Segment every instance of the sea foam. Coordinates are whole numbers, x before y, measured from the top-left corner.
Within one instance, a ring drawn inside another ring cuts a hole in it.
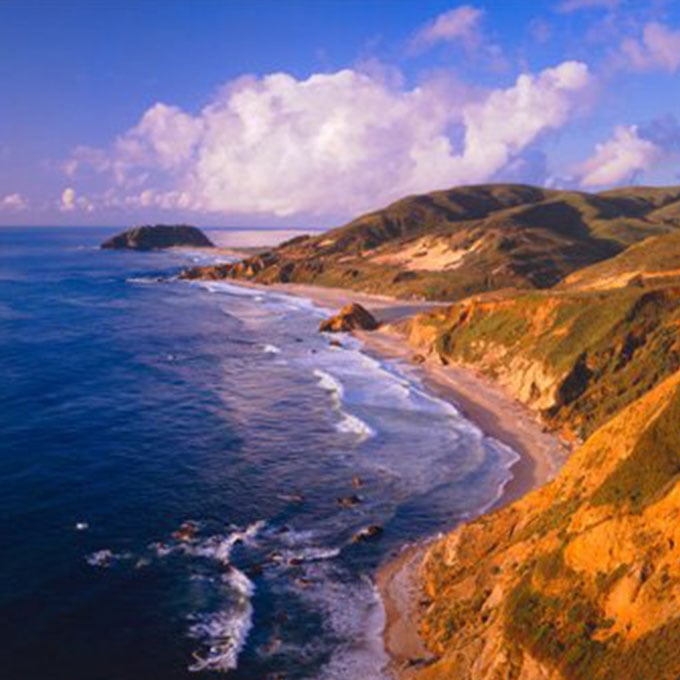
[[[243,530],[236,530],[225,536],[212,536],[194,545],[188,544],[183,548],[187,554],[215,560],[224,566],[226,570],[222,577],[230,602],[230,606],[215,612],[195,614],[190,617],[194,622],[189,629],[189,636],[202,642],[202,650],[193,652],[194,663],[189,666],[189,670],[194,672],[207,670],[224,672],[235,669],[238,664],[238,657],[246,643],[253,624],[253,613],[252,598],[256,587],[245,574],[230,563],[233,547],[240,543],[250,544],[265,526],[265,521],[257,521]]]

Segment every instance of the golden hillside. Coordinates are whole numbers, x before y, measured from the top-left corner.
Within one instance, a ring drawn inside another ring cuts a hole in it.
[[[461,527],[429,550],[421,570],[429,603],[424,612],[421,633],[439,660],[418,674],[419,680],[450,677],[459,680],[667,680],[675,680],[680,674],[680,484],[680,373],[674,374],[594,433],[572,456],[556,480],[507,508]]]

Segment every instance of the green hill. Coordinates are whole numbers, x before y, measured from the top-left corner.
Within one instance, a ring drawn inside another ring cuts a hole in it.
[[[381,210],[364,215],[346,225],[313,237],[298,237],[272,250],[231,265],[190,269],[182,275],[186,278],[242,278],[263,283],[292,282],[341,287],[408,298],[455,300],[476,293],[510,287],[525,289],[551,287],[576,270],[611,257],[644,238],[673,231],[680,223],[680,188],[652,189],[634,188],[596,194],[551,190],[523,185],[498,185],[466,186],[405,198]]]

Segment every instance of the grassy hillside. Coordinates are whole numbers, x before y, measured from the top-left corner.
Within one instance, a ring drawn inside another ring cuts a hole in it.
[[[509,507],[460,528],[431,548],[422,567],[427,601],[422,620],[422,635],[439,660],[416,675],[419,680],[454,677],[458,680],[518,679],[525,680],[674,680],[680,676],[680,463],[680,373],[675,373],[603,426],[572,456],[556,480]]]
[[[289,281],[391,294],[397,297],[454,300],[479,292],[508,288],[539,289],[553,286],[572,272],[615,255],[629,245],[649,236],[670,232],[680,225],[680,188],[623,190],[594,195],[584,193],[548,190],[524,185],[484,185],[463,187],[403,199],[384,209],[364,215],[344,226],[314,237],[298,237],[269,252],[233,265],[196,268],[184,273],[185,278],[241,278],[267,283]]]
[[[661,283],[673,283],[680,284],[680,231],[669,234],[650,238],[627,249],[617,256],[573,273],[560,284],[558,288],[568,290],[596,290],[635,285],[655,285]]]

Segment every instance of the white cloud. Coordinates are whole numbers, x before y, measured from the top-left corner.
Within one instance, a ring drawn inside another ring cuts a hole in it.
[[[481,40],[480,23],[484,13],[482,10],[470,5],[463,5],[445,12],[439,15],[417,32],[414,38],[414,46],[422,48],[441,42],[460,42],[468,47],[476,46]]]
[[[640,137],[637,126],[617,126],[614,130],[612,137],[604,143],[596,145],[595,153],[579,167],[580,183],[584,188],[597,187],[634,182],[636,175],[650,168],[662,155],[661,149],[651,141]]]
[[[613,10],[620,4],[620,0],[565,0],[558,5],[558,10],[565,13],[570,13],[575,11],[593,9],[604,9]]]
[[[67,212],[75,210],[76,205],[75,201],[76,195],[74,188],[68,187],[62,192],[61,198],[60,209],[65,212]]]
[[[635,70],[646,71],[659,69],[674,73],[680,65],[680,31],[675,31],[658,22],[649,22],[644,27],[640,39],[628,38],[621,43],[620,55],[625,66],[629,66]]]
[[[410,193],[491,179],[543,133],[563,126],[574,114],[591,79],[587,66],[578,62],[566,62],[537,74],[522,74],[511,87],[475,94],[442,77],[408,90],[399,81],[350,70],[314,75],[303,81],[282,73],[256,78],[242,78],[222,89],[208,106],[194,116],[172,106],[157,103],[143,115],[139,124],[119,137],[109,150],[76,150],[78,162],[112,174],[116,187],[105,195],[106,204],[234,214],[305,215],[349,216]],[[63,209],[80,204],[72,188],[65,191],[62,199]]]
[[[62,192],[59,205],[59,209],[63,212],[72,212],[78,209],[89,213],[94,211],[94,205],[88,197],[84,196],[77,196],[76,192],[72,187],[68,187]]]
[[[483,103],[469,107],[465,110],[466,138],[465,151],[461,159],[463,175],[471,176],[475,181],[483,181],[506,164],[514,154],[518,153],[527,146],[544,130],[559,128],[571,118],[578,97],[591,82],[587,65],[579,62],[565,62],[556,68],[546,69],[537,76],[526,74],[521,75],[512,89],[493,91]]]
[[[6,195],[0,199],[0,209],[17,212],[18,212],[28,209],[28,202],[20,193],[12,193]]]

